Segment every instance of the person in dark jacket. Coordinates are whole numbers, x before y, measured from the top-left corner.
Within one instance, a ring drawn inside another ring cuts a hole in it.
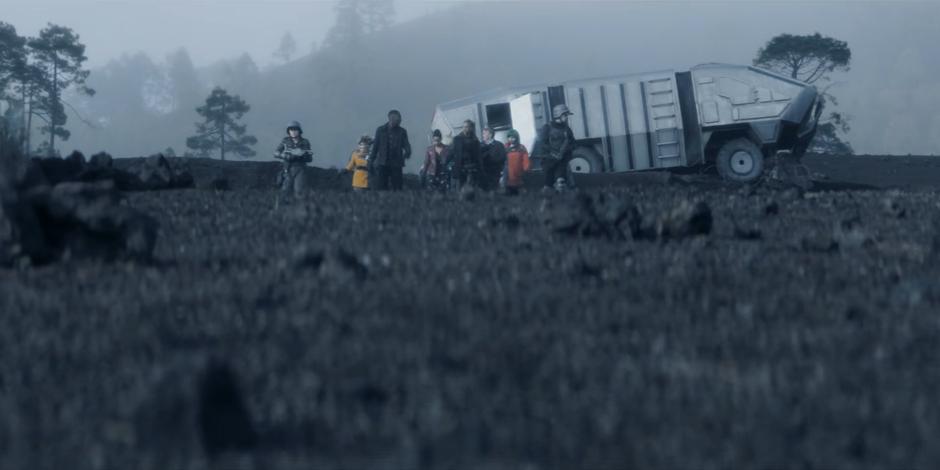
[[[494,131],[489,127],[484,127],[482,131],[481,157],[483,166],[481,176],[481,188],[487,190],[496,190],[499,186],[499,180],[506,161],[506,149],[502,142],[494,139]]]
[[[569,176],[569,163],[574,149],[575,139],[572,131],[568,124],[568,116],[572,114],[566,105],[561,104],[554,107],[552,112],[553,118],[552,122],[545,125],[539,130],[531,157],[541,159],[541,164],[544,174],[544,184],[543,191],[563,191],[571,180]]]
[[[482,168],[481,145],[475,133],[475,123],[471,120],[465,120],[461,133],[455,136],[451,145],[452,188],[458,190],[468,184],[472,186],[479,187],[479,175]]]
[[[371,188],[379,190],[402,190],[402,169],[406,160],[410,158],[412,151],[409,141],[407,131],[400,125],[402,120],[400,112],[392,109],[388,114],[388,122],[377,128],[369,158],[370,175],[369,180]]]

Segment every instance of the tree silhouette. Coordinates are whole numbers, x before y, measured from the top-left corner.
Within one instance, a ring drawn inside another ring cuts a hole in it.
[[[173,91],[175,106],[176,110],[192,109],[188,108],[197,104],[204,91],[194,65],[186,49],[181,48],[168,55],[166,60],[167,72]]]
[[[24,145],[23,152],[28,153],[28,147],[25,147],[27,140],[28,118],[26,112],[26,104],[31,94],[32,86],[39,81],[38,72],[35,68],[30,66],[28,59],[27,39],[18,35],[14,26],[0,21],[0,99],[6,100],[12,105],[5,116],[1,116],[4,120],[5,131],[12,135],[17,135],[17,143]],[[18,117],[20,122],[14,122]]]
[[[219,149],[221,159],[225,160],[226,152],[233,152],[243,157],[250,157],[255,155],[255,151],[251,147],[258,142],[254,136],[246,135],[246,126],[238,122],[250,109],[249,105],[237,95],[229,95],[226,90],[216,86],[211,92],[204,105],[197,108],[197,113],[204,117],[204,121],[196,123],[197,135],[187,138],[186,143],[187,147],[194,150],[198,156],[207,157],[212,150]]]
[[[830,73],[837,70],[842,71],[848,71],[851,58],[851,52],[846,42],[829,37],[824,37],[818,32],[812,35],[800,35],[782,34],[773,38],[763,47],[759,50],[757,56],[754,60],[754,65],[777,71],[788,75],[793,78],[812,84],[819,80],[828,81]]]
[[[325,42],[327,47],[356,47],[360,45],[363,36],[384,30],[390,26],[394,18],[394,3],[390,0],[341,0],[335,5],[336,17],[336,22],[328,32]]]
[[[35,97],[36,103],[30,109],[35,108],[35,115],[43,119],[45,124],[41,131],[49,134],[48,149],[50,153],[55,153],[55,137],[59,136],[66,141],[71,133],[63,127],[67,121],[64,103],[61,97],[63,91],[73,86],[78,87],[78,91],[91,96],[96,92],[84,84],[90,72],[82,67],[87,58],[84,54],[85,46],[79,42],[79,37],[71,28],[50,24],[39,32],[39,37],[29,39],[27,43],[30,50],[37,78],[41,80]]]
[[[27,52],[25,47],[26,43],[26,39],[18,35],[14,26],[0,21],[0,99],[11,98],[8,94],[8,87],[16,78],[17,71],[26,63]]]
[[[818,32],[812,35],[801,35],[781,34],[771,39],[764,47],[760,48],[753,62],[755,66],[763,67],[811,84],[831,81],[830,74],[835,71],[848,71],[852,52],[845,41],[823,36]],[[808,148],[810,152],[850,154],[854,153],[850,144],[842,136],[850,130],[848,117],[841,113],[833,111],[817,127],[816,136]],[[834,106],[838,104],[836,97],[829,92],[830,85],[820,90],[823,101]]]
[[[290,32],[286,32],[281,40],[278,49],[273,53],[274,57],[279,59],[285,63],[290,62],[290,60],[296,51],[297,47],[296,41]]]

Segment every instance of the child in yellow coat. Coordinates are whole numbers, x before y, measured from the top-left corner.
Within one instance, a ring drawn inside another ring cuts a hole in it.
[[[356,150],[352,152],[350,159],[346,167],[346,171],[353,171],[352,186],[354,191],[362,191],[368,189],[368,162],[366,158],[369,154],[372,138],[364,134],[360,139]]]

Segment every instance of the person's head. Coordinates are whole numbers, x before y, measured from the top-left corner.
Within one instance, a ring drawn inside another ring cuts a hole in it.
[[[474,121],[468,119],[464,121],[462,128],[462,134],[466,136],[475,135],[475,125]]]
[[[299,138],[302,134],[302,129],[299,122],[295,121],[291,121],[287,127],[287,133],[290,137],[295,139]]]
[[[401,114],[398,110],[391,110],[388,114],[388,122],[391,127],[398,127],[401,123],[402,119]]]
[[[369,135],[364,135],[360,137],[358,143],[357,148],[360,153],[367,153],[372,143],[372,139]]]
[[[565,104],[559,104],[554,107],[552,112],[553,120],[563,123],[568,123],[568,116],[573,114]]]
[[[493,140],[494,136],[494,133],[492,129],[488,126],[487,126],[482,129],[482,137],[485,142],[489,142]]]
[[[511,145],[515,145],[519,143],[519,132],[514,129],[512,129],[508,131],[507,136],[507,142]]]
[[[440,130],[438,129],[434,129],[432,133],[431,139],[433,144],[436,145],[440,145],[442,142],[442,134]]]

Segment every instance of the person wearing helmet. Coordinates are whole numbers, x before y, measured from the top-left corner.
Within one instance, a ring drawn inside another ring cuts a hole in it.
[[[518,131],[512,129],[507,133],[506,154],[506,164],[503,172],[503,176],[505,191],[507,195],[517,195],[523,185],[522,175],[530,169],[530,161],[528,152],[525,146],[519,142],[520,138]]]
[[[283,161],[283,169],[278,178],[278,185],[285,200],[289,201],[292,196],[301,196],[306,190],[306,164],[313,160],[310,141],[302,137],[302,129],[298,121],[291,121],[286,128],[287,136],[283,138],[276,148],[274,157]]]
[[[363,191],[368,189],[368,176],[367,159],[372,142],[372,138],[368,135],[362,135],[358,142],[357,149],[352,152],[350,159],[346,167],[346,171],[353,171],[352,186],[354,191]]]
[[[562,191],[567,187],[570,180],[568,165],[574,149],[575,139],[572,131],[568,124],[568,116],[573,114],[564,103],[553,107],[552,114],[552,122],[545,125],[539,130],[531,157],[541,159],[541,164],[544,174],[544,184],[543,191]]]

